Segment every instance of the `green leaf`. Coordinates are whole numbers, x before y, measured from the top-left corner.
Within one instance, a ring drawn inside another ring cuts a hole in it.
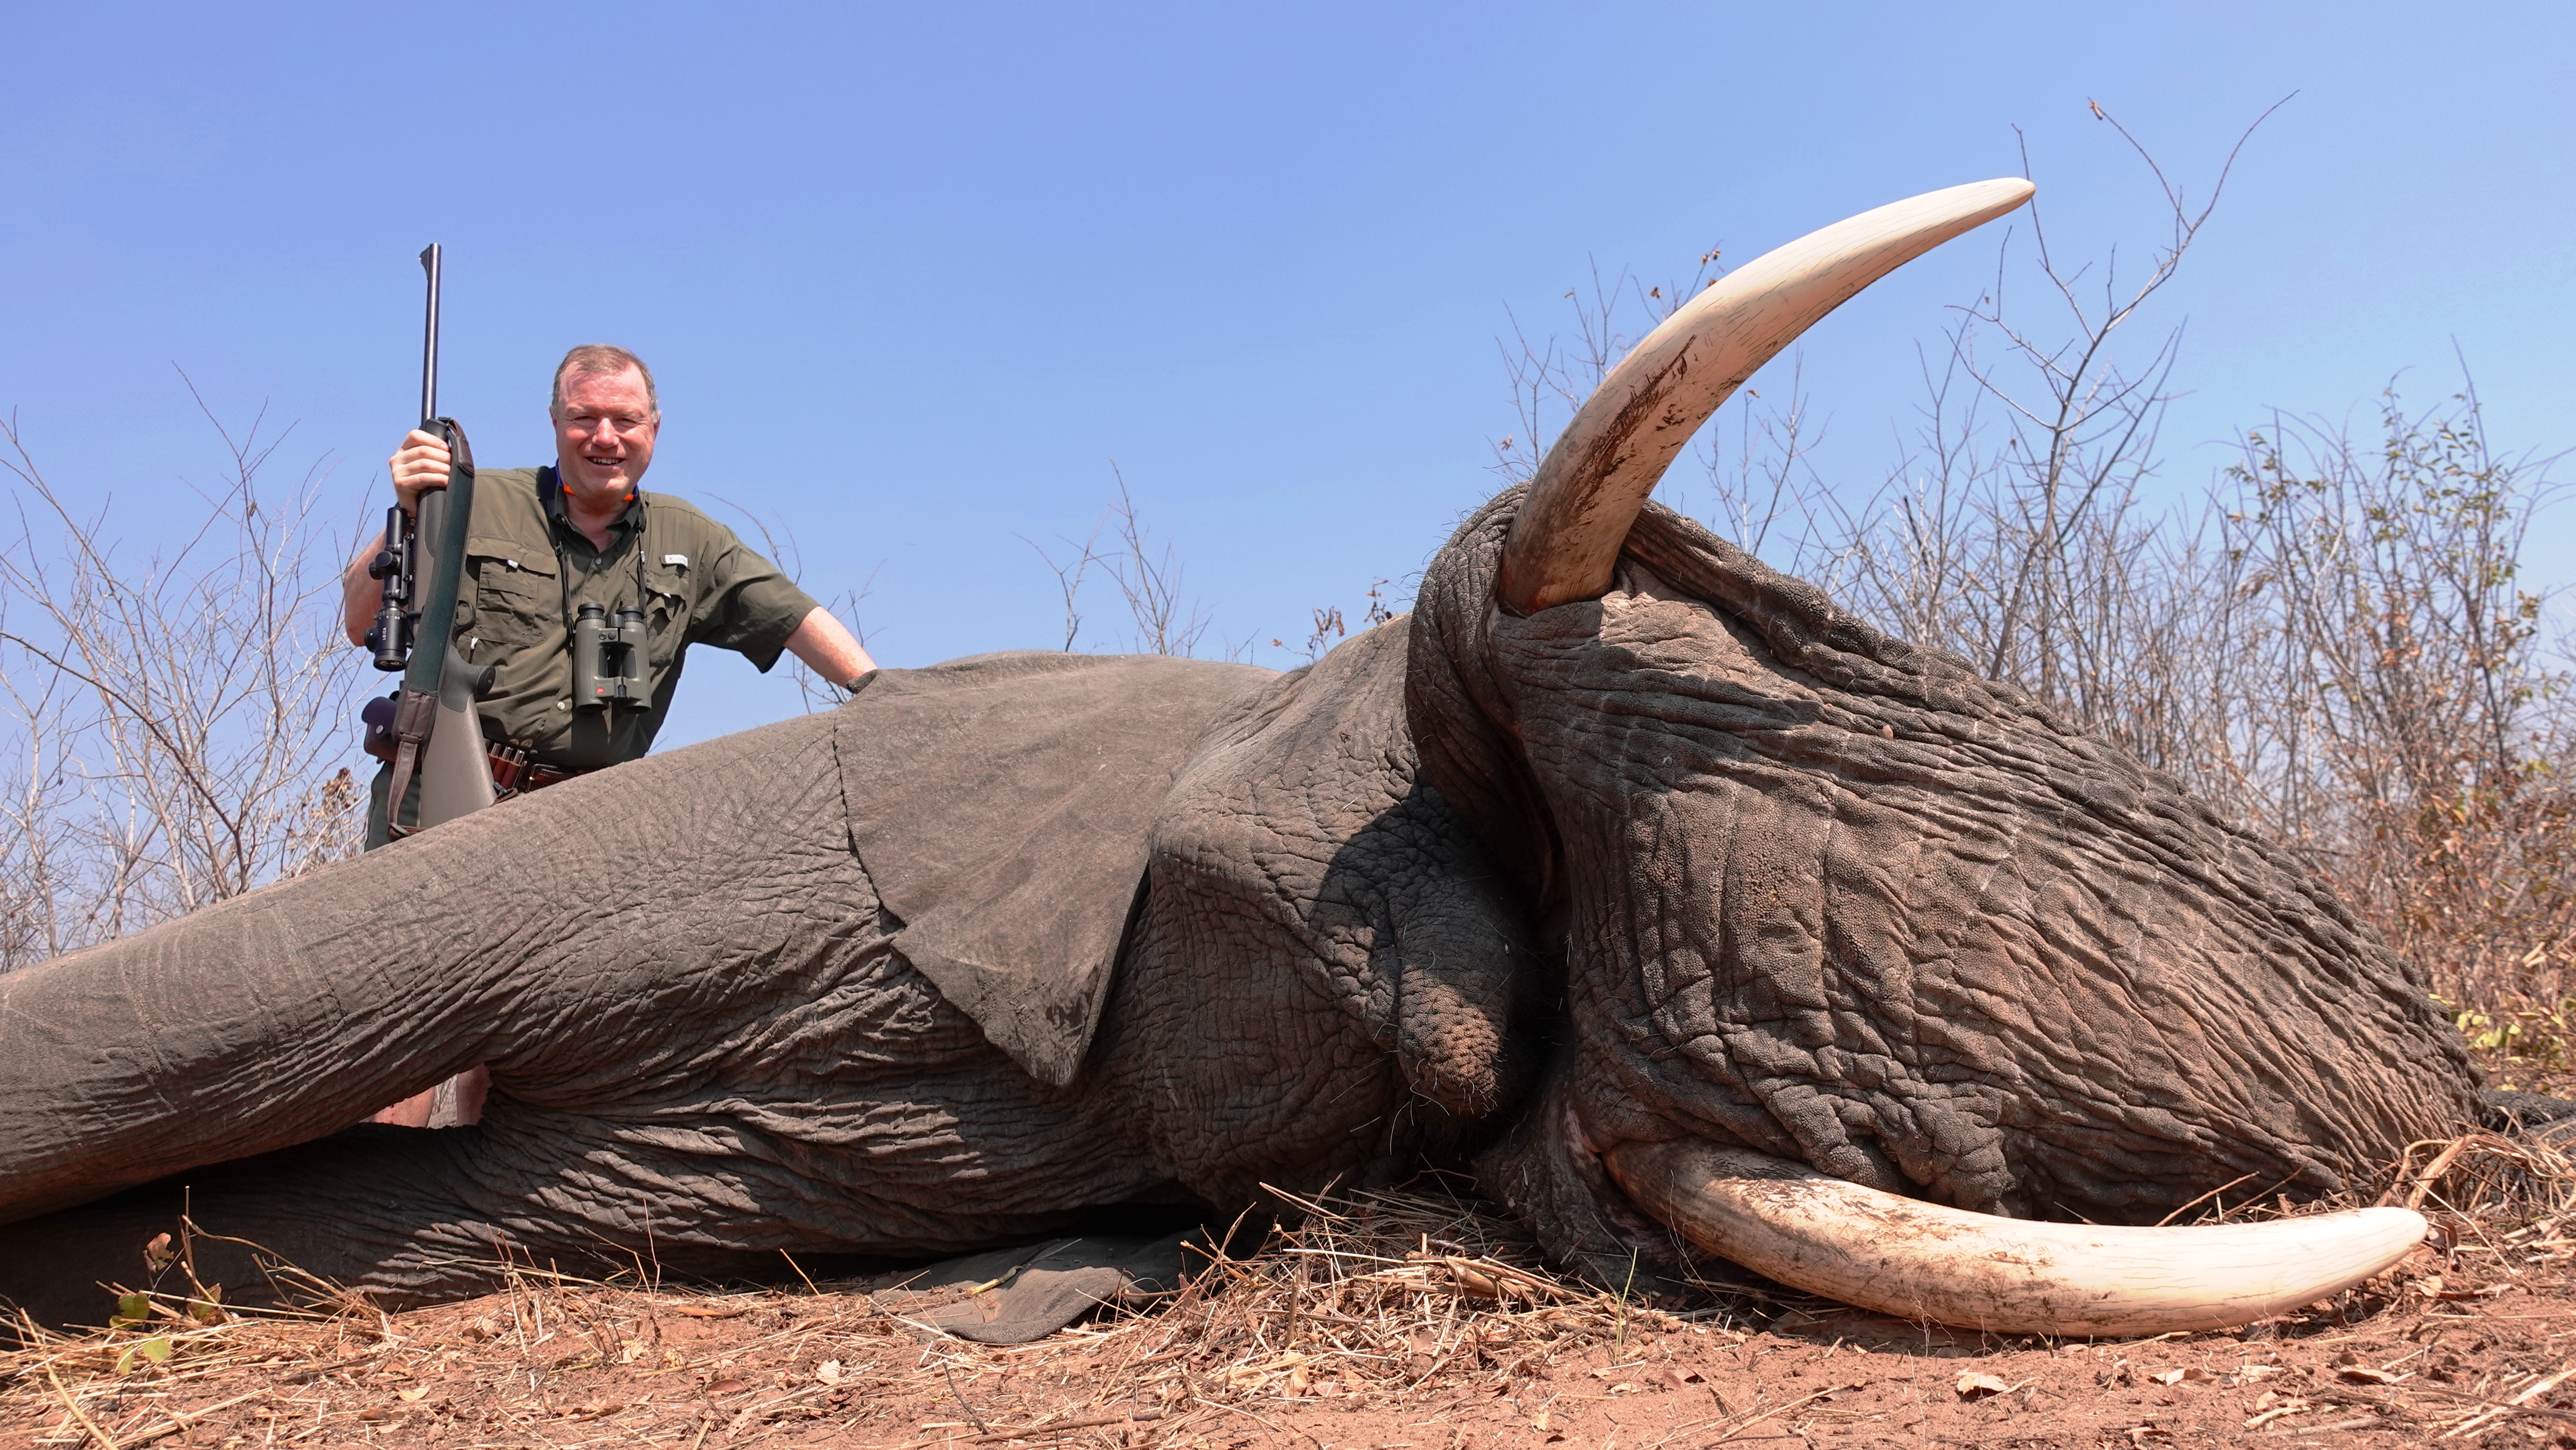
[[[120,1375],[129,1372],[138,1358],[153,1364],[165,1363],[173,1352],[173,1343],[166,1335],[157,1335],[141,1341],[128,1348],[119,1358],[115,1370]]]
[[[118,1297],[116,1303],[117,1309],[111,1327],[121,1327],[148,1322],[152,1313],[152,1306],[148,1295],[141,1293],[128,1293]]]

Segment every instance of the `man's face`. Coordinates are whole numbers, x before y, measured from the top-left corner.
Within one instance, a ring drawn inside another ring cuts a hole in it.
[[[598,504],[625,497],[638,487],[652,456],[659,423],[641,373],[632,367],[618,374],[574,374],[563,379],[562,400],[552,416],[557,436],[559,471],[567,488],[577,497]]]

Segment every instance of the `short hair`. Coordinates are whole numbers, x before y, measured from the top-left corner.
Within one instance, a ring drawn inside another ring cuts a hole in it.
[[[549,406],[550,414],[560,413],[563,401],[563,379],[571,374],[613,376],[632,368],[642,375],[652,413],[658,418],[658,395],[651,370],[636,353],[614,345],[594,343],[575,346],[566,353],[554,373]]]

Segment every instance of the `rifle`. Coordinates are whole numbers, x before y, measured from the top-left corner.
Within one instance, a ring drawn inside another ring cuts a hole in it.
[[[382,839],[371,830],[368,848],[492,804],[495,798],[474,700],[489,687],[495,669],[469,664],[454,646],[457,605],[476,476],[469,445],[460,424],[436,414],[442,248],[434,242],[419,257],[427,277],[421,430],[438,435],[452,454],[447,484],[419,496],[417,524],[396,506],[389,511],[385,549],[370,565],[370,574],[384,581],[383,605],[368,636],[379,670],[403,669],[402,685],[393,700],[391,774]],[[397,822],[416,773],[421,787],[415,826],[405,828]]]

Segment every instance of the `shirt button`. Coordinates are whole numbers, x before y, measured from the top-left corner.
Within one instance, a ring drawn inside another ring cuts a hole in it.
[[[559,700],[555,707],[559,710],[569,710],[571,706],[570,700]]]

